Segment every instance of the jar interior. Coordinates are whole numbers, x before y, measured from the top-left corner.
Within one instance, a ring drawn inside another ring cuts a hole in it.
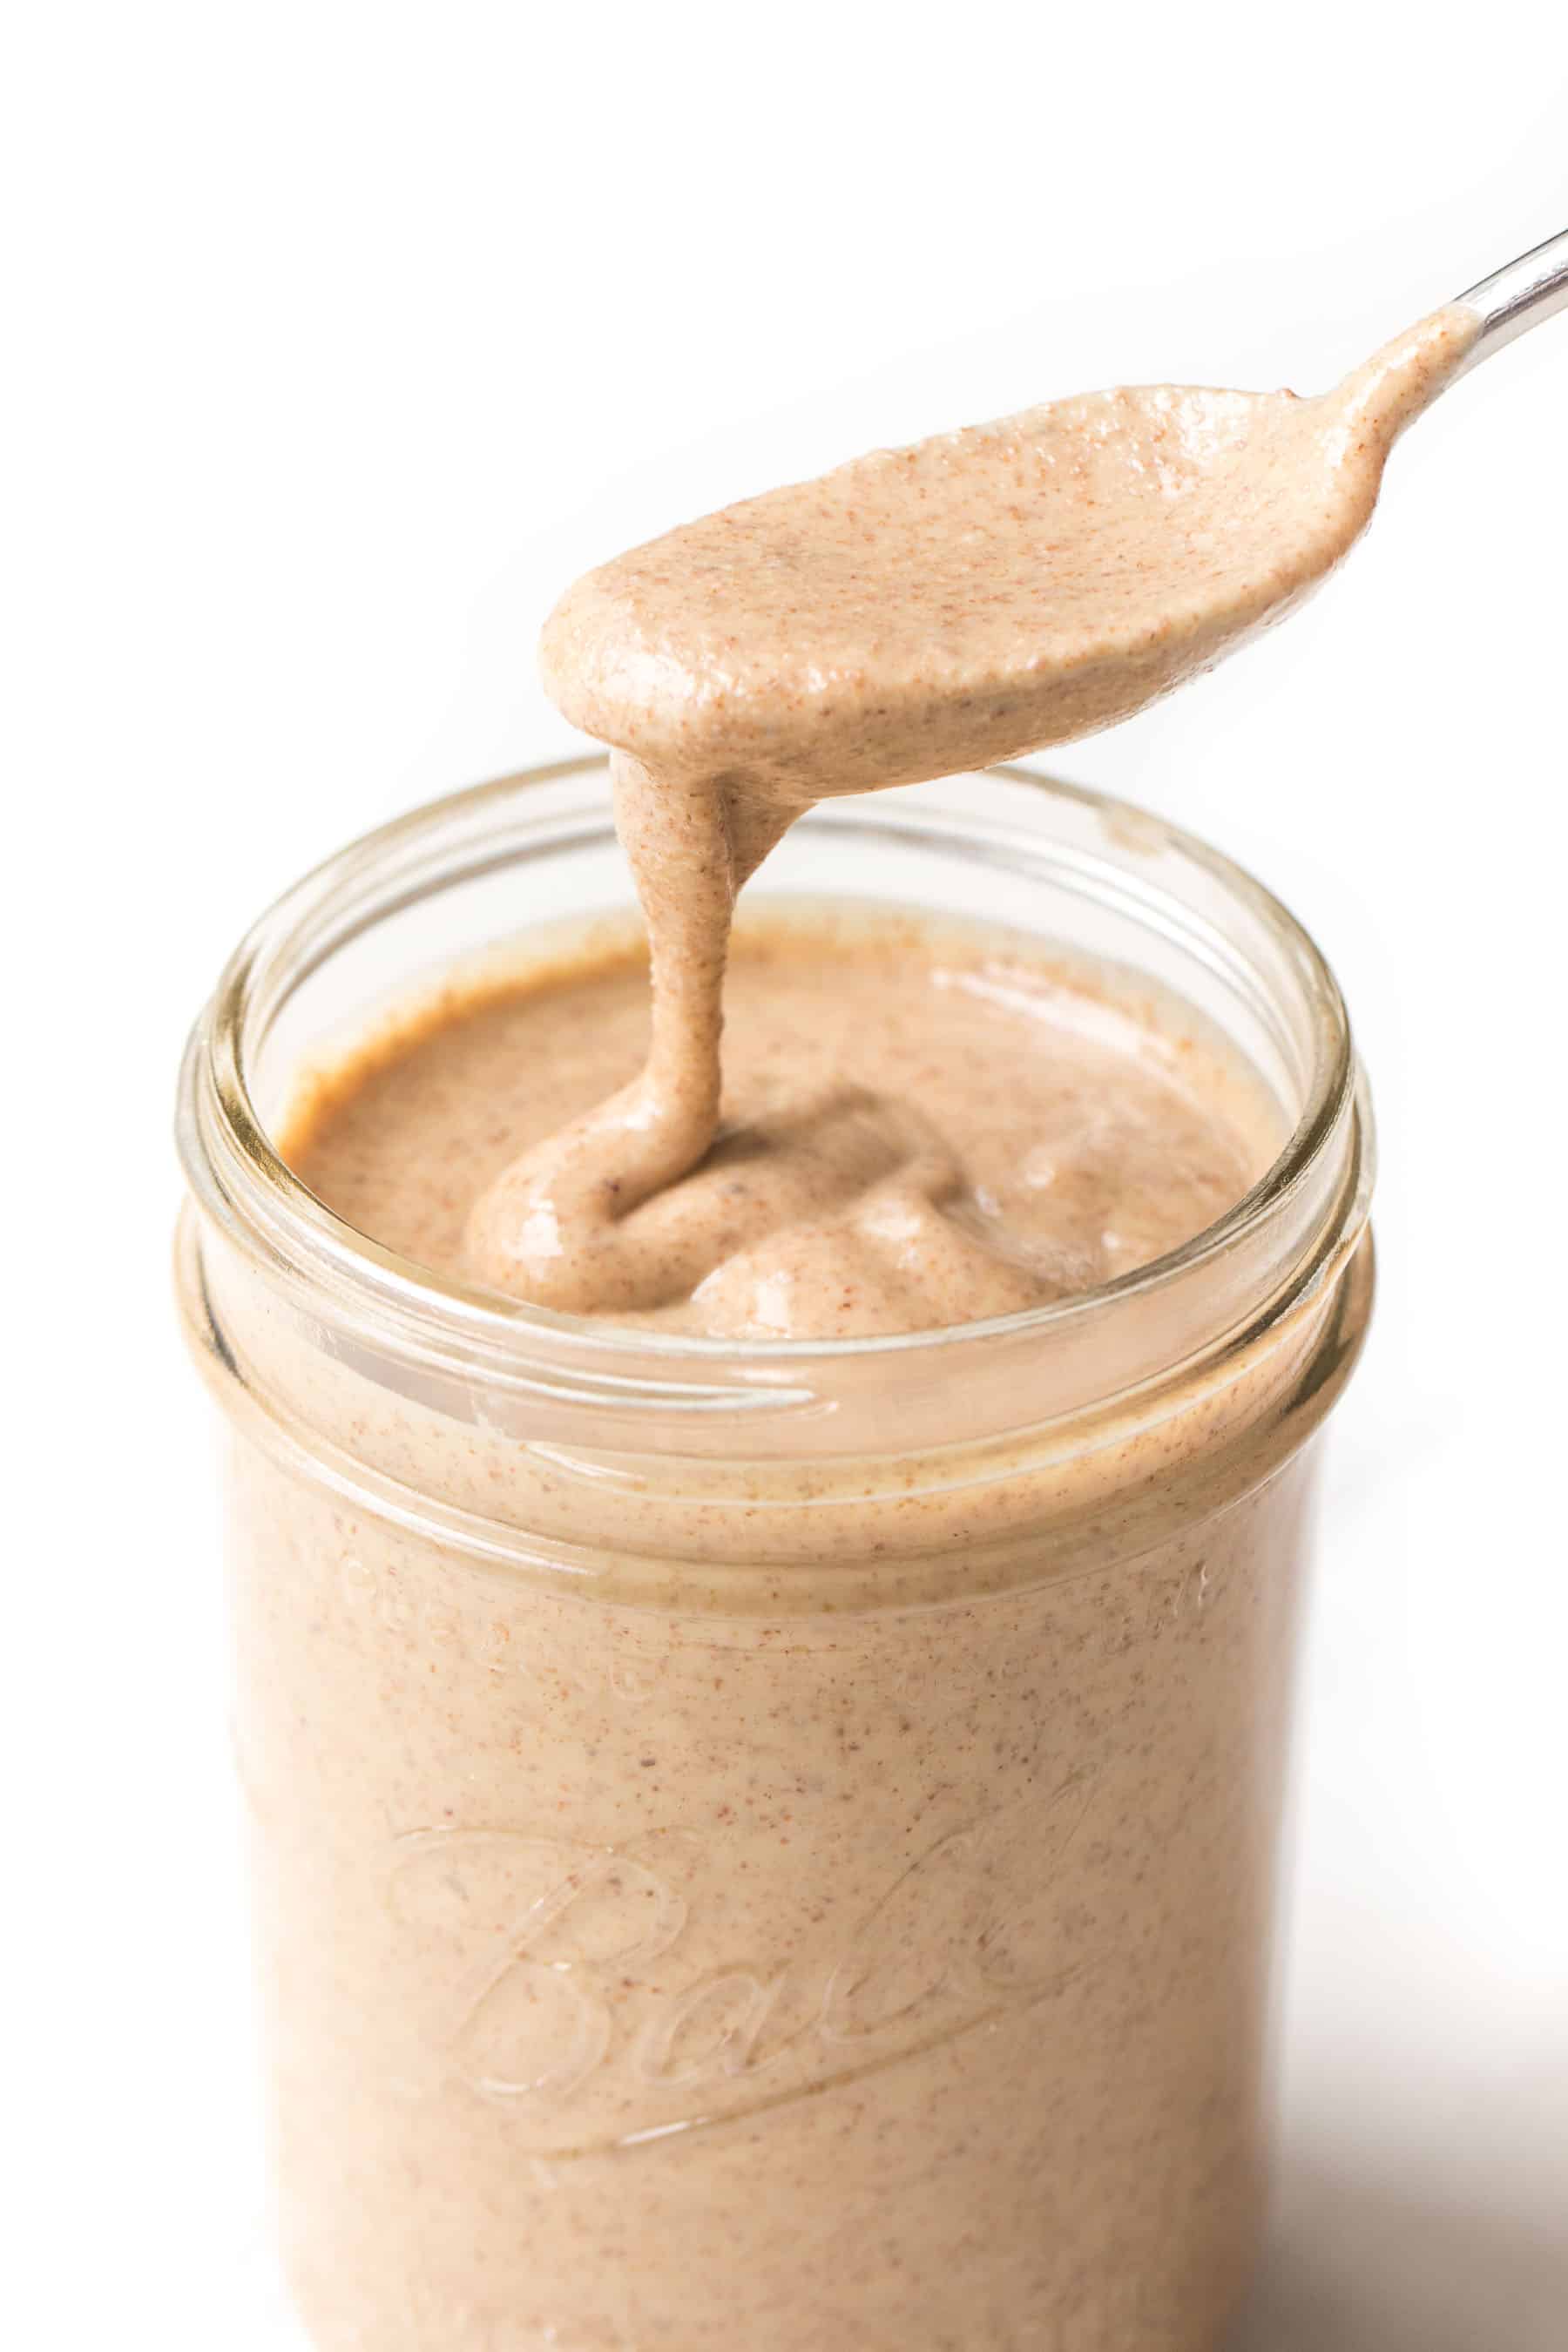
[[[637,926],[629,877],[612,828],[606,761],[597,755],[502,780],[415,811],[330,859],[263,917],[235,957],[193,1039],[181,1094],[181,1149],[205,1223],[303,1319],[387,1386],[430,1394],[550,1442],[602,1444],[611,1423],[628,1443],[732,1456],[795,1444],[789,1418],[805,1414],[837,1453],[864,1447],[871,1404],[897,1380],[912,1444],[949,1445],[1136,1398],[1176,1371],[1231,1357],[1342,1265],[1364,1225],[1372,1165],[1367,1110],[1339,991],[1310,939],[1269,894],[1218,854],[1151,816],[1027,770],[1011,769],[826,803],[797,823],[749,887],[742,910],[825,899],[1037,940],[1044,956],[1114,972],[1209,1034],[1279,1107],[1283,1146],[1272,1167],[1223,1218],[1178,1249],[1093,1291],[984,1322],[842,1340],[736,1340],[626,1328],[522,1306],[414,1265],[341,1223],[292,1175],[275,1146],[298,1089],[312,1083],[438,989],[559,961],[564,939],[622,942]]]
[[[1322,1048],[1321,1020],[1292,940],[1280,936],[1268,902],[1255,906],[1232,870],[1209,868],[1159,821],[1050,787],[1051,829],[1039,828],[1040,781],[994,773],[826,803],[798,821],[748,887],[742,908],[764,909],[794,898],[915,911],[950,924],[1014,934],[1175,1007],[1235,1055],[1278,1108],[1286,1132],[1302,1118]],[[378,884],[340,891],[317,919],[312,950],[252,997],[242,1056],[251,1101],[264,1127],[276,1138],[298,1091],[444,985],[481,984],[491,970],[519,978],[558,957],[566,940],[592,948],[622,939],[636,926],[628,875],[602,793],[584,796],[582,773],[535,788],[479,839],[454,838],[442,863],[420,879],[397,862]]]

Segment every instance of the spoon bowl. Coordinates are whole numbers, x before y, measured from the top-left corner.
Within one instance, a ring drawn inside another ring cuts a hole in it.
[[[541,650],[546,688],[577,726],[661,773],[717,779],[740,796],[787,805],[992,763],[1098,730],[1131,716],[1291,612],[1348,552],[1372,516],[1389,448],[1404,427],[1468,365],[1568,299],[1567,234],[1404,333],[1332,391],[1314,398],[1163,385],[1093,393],[852,461],[824,476],[723,509],[623,555],[576,583],[548,619]]]

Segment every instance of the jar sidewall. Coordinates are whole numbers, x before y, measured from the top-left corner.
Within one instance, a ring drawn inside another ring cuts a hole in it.
[[[336,1496],[341,1506],[500,1577],[534,1581],[592,1602],[722,1616],[810,1617],[972,1601],[1047,1581],[1133,1564],[1175,1535],[1191,1534],[1276,1476],[1314,1436],[1345,1389],[1364,1343],[1376,1284],[1371,1234],[1365,1234],[1329,1286],[1241,1349],[1202,1387],[1142,1399],[1134,1412],[1059,1423],[992,1447],[841,1462],[827,1468],[807,1452],[787,1465],[686,1457],[570,1456],[487,1426],[482,1395],[463,1421],[383,1389],[299,1330],[250,1266],[213,1284],[211,1239],[187,1209],[176,1249],[176,1281],[185,1339],[230,1426],[301,1482]],[[328,1439],[326,1428],[353,1433],[350,1446]]]

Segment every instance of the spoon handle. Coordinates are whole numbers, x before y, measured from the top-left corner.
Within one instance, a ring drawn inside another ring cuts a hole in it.
[[[1458,303],[1479,313],[1481,329],[1458,373],[1462,373],[1546,318],[1568,307],[1568,230],[1552,237],[1477,284],[1458,298]]]

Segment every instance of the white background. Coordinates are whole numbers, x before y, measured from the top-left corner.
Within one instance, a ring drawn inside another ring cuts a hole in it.
[[[228,1766],[208,1412],[174,1340],[164,1260],[178,1185],[165,1134],[181,1036],[239,929],[308,862],[414,800],[560,750],[569,739],[534,685],[531,645],[546,604],[580,568],[684,516],[850,453],[1100,383],[1163,377],[1316,390],[1413,318],[1568,221],[1568,34],[1533,6],[1472,13],[1325,0],[1310,10],[858,6],[212,5],[30,8],[0,73],[0,189],[7,234],[5,478],[6,1358],[16,1384],[6,1498],[9,2124],[26,2164],[0,2333],[30,2351],[298,2352],[267,2268]],[[1371,539],[1308,613],[1205,684],[1059,762],[1209,834],[1282,891],[1326,945],[1351,1000],[1381,1105],[1383,1291],[1374,1345],[1337,1423],[1305,1716],[1279,2244],[1246,2352],[1541,2352],[1562,2344],[1568,2287],[1568,1904],[1565,1885],[1563,1143],[1568,317],[1461,383],[1397,451]]]

